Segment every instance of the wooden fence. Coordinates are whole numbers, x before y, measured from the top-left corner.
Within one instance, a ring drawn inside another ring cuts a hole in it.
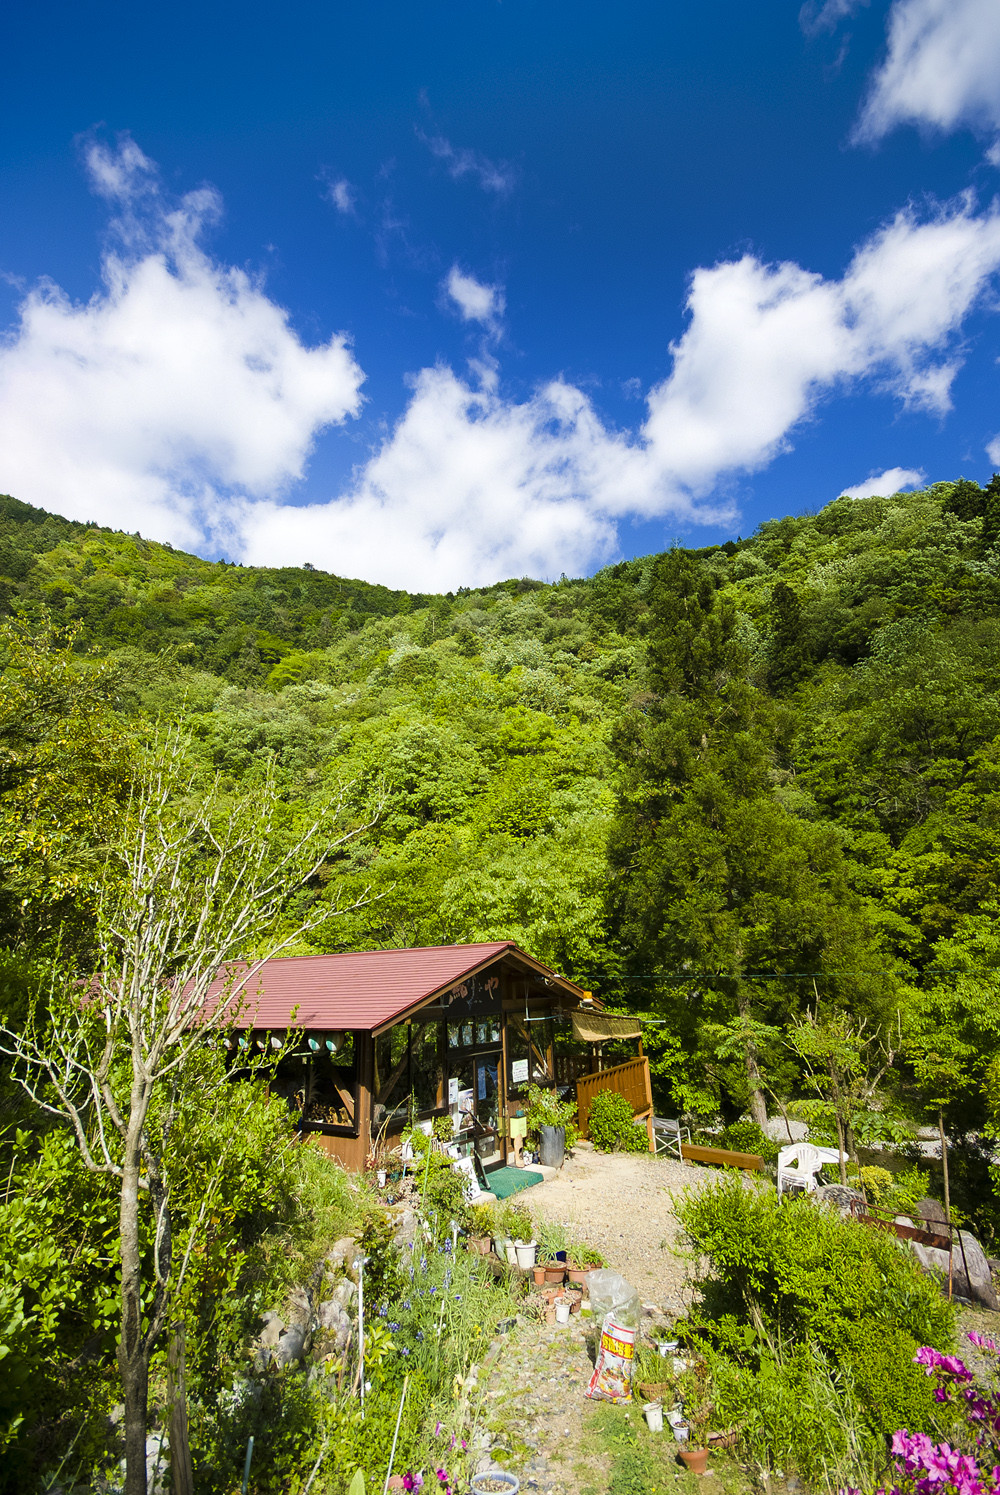
[[[603,1091],[617,1091],[629,1101],[636,1119],[646,1121],[650,1153],[655,1151],[652,1128],[653,1107],[649,1063],[647,1057],[637,1057],[608,1069],[582,1076],[576,1082],[578,1120],[581,1136],[588,1137],[588,1121],[590,1106],[595,1095]]]

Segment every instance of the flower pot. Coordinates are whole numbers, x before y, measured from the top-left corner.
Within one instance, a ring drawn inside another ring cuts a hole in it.
[[[387,1174],[386,1170],[381,1169],[377,1171],[377,1182],[379,1188],[383,1188],[386,1186]]]
[[[518,1495],[519,1487],[519,1481],[516,1476],[505,1471],[497,1470],[491,1470],[473,1476],[471,1482],[471,1489],[472,1495]]]
[[[545,1282],[545,1267],[537,1264],[533,1268],[533,1279],[536,1286],[542,1286]]]
[[[647,1426],[651,1432],[661,1432],[663,1428],[663,1408],[660,1402],[651,1402],[643,1409]]]
[[[679,1443],[686,1442],[689,1436],[689,1427],[687,1423],[682,1421],[678,1422],[671,1421],[674,1438]]]
[[[560,1264],[549,1262],[545,1264],[545,1279],[547,1283],[553,1283],[562,1284],[565,1279],[565,1270]]]
[[[536,1242],[515,1242],[516,1264],[522,1270],[529,1270],[535,1265]]]
[[[560,1302],[555,1305],[555,1319],[557,1324],[562,1325],[566,1325],[569,1323],[571,1307],[570,1302]]]
[[[680,1449],[680,1457],[691,1473],[701,1476],[707,1472],[708,1460],[708,1450],[705,1446],[700,1448],[688,1449],[684,1448]]]
[[[571,1267],[568,1268],[568,1279],[571,1283],[575,1283],[581,1285],[585,1285],[590,1272],[594,1268],[586,1267]]]
[[[504,1255],[506,1260],[509,1265],[514,1266],[518,1266],[515,1244],[513,1240],[507,1239],[504,1242]]]
[[[475,1253],[485,1256],[490,1255],[491,1245],[491,1238],[487,1236],[474,1236],[469,1238],[468,1243],[469,1249]]]
[[[541,1165],[556,1168],[561,1168],[565,1154],[565,1128],[561,1126],[554,1126],[542,1125],[539,1129],[539,1161]]]

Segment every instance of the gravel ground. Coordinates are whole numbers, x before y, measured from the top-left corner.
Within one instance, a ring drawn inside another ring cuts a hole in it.
[[[685,1264],[675,1253],[680,1228],[673,1209],[674,1197],[688,1189],[700,1189],[717,1174],[715,1170],[647,1154],[599,1154],[589,1143],[580,1142],[557,1176],[517,1196],[539,1217],[569,1226],[571,1232],[598,1250],[608,1266],[618,1271],[636,1287],[642,1299],[660,1305],[669,1315],[677,1314],[688,1301]]]

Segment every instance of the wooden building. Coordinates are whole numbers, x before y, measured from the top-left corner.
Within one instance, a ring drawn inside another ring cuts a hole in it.
[[[522,1105],[530,1082],[571,1095],[579,1080],[582,1128],[586,1135],[586,1110],[597,1089],[616,1088],[629,1097],[636,1115],[651,1127],[652,1106],[648,1062],[641,1054],[610,1069],[601,1068],[602,1037],[621,1038],[590,993],[545,967],[509,941],[276,959],[264,963],[240,1021],[237,1042],[262,1047],[272,1039],[293,1033],[296,1047],[277,1067],[273,1087],[299,1113],[301,1130],[349,1169],[360,1169],[408,1125],[451,1114],[456,1135],[475,1145],[485,1163],[507,1161],[506,1120]]]

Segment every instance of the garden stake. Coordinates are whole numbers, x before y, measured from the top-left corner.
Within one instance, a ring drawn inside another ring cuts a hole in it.
[[[383,1488],[383,1495],[387,1495],[388,1486],[391,1475],[403,1410],[408,1384],[408,1373],[404,1378],[404,1382],[396,1422],[394,1436],[387,1471]]]
[[[246,1495],[248,1485],[249,1475],[254,1445],[254,1435],[249,1436],[245,1460],[241,1491],[241,1495]]]

